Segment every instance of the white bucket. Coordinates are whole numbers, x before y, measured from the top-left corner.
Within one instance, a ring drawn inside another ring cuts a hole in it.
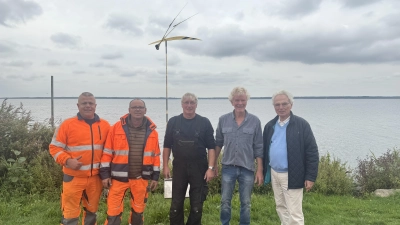
[[[172,178],[167,178],[169,179],[164,179],[164,198],[170,198],[168,199],[172,198]],[[188,185],[185,196],[187,199],[189,196],[190,184],[188,184]]]

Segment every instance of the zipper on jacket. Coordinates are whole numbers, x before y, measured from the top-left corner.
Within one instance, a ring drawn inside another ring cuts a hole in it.
[[[98,125],[98,129],[100,138],[100,140],[102,140],[101,129],[100,130],[100,125]]]
[[[90,125],[91,136],[92,148],[92,157],[91,164],[91,168],[90,172],[91,172],[90,176],[94,175],[92,173],[93,168],[94,156],[94,143],[93,132],[92,125]]]

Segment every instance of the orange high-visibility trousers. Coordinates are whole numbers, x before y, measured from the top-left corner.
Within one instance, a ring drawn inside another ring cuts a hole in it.
[[[74,177],[64,174],[63,183],[63,190],[61,196],[61,204],[63,216],[64,220],[74,219],[79,217],[81,211],[80,204],[82,201],[82,204],[85,209],[82,220],[82,225],[91,225],[96,223],[96,213],[98,209],[99,202],[102,191],[102,183],[100,178],[98,175],[87,177]],[[85,218],[89,216],[95,218]]]
[[[132,225],[136,225],[143,224],[144,219],[143,214],[146,204],[148,196],[149,189],[148,185],[148,181],[143,179],[131,179],[127,182],[122,182],[112,179],[112,184],[109,191],[107,199],[107,219],[104,225],[109,225],[120,224],[121,218],[122,213],[124,209],[124,203],[123,199],[128,188],[130,189],[131,194],[130,199],[131,211],[128,223]]]

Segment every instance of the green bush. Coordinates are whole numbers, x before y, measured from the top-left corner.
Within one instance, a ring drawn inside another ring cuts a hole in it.
[[[2,188],[14,192],[21,192],[28,193],[33,180],[29,171],[27,168],[26,159],[25,157],[21,157],[21,152],[14,150],[12,150],[14,157],[11,157],[6,160],[3,158],[1,159],[1,163],[5,168],[5,174],[2,178],[1,182]]]
[[[51,156],[47,151],[40,151],[37,155],[32,161],[28,168],[30,172],[35,183],[31,188],[31,192],[36,193],[44,193],[47,195],[58,196],[61,191],[62,182],[63,178],[63,174],[61,166],[55,163],[54,159]]]
[[[315,192],[327,195],[344,195],[351,194],[353,190],[353,181],[348,168],[346,168],[346,163],[341,163],[339,159],[331,159],[329,152],[326,156],[322,156],[320,159],[318,171],[318,176],[312,191]]]
[[[361,194],[366,194],[374,191],[377,189],[385,189],[400,188],[400,150],[395,148],[391,150],[390,149],[380,157],[376,158],[374,154],[362,160],[358,158],[358,165],[355,171],[355,180],[360,188]]]
[[[0,155],[4,157],[6,160],[14,157],[13,151],[17,151],[21,152],[20,157],[25,157],[28,164],[33,159],[39,151],[48,151],[48,146],[51,141],[52,135],[54,131],[49,125],[40,123],[33,123],[30,113],[31,112],[24,109],[22,104],[18,107],[8,104],[5,99],[1,104],[0,111]]]
[[[25,110],[22,104],[18,107],[8,104],[5,99],[0,106],[0,187],[3,193],[33,193],[47,191],[51,188],[56,188],[59,183],[52,181],[60,179],[60,175],[56,173],[61,171],[55,164],[48,152],[48,148],[54,130],[49,125],[33,122],[29,111]],[[48,185],[50,183],[55,183],[44,189],[44,185]]]
[[[221,194],[221,181],[222,175],[221,177],[222,167],[221,161],[222,157],[222,152],[221,155],[218,160],[218,176],[211,180],[208,185],[209,187],[209,195],[212,195]],[[263,194],[272,193],[272,189],[271,184],[258,186],[255,184],[253,188],[253,193],[256,194]],[[238,191],[238,183],[236,182],[234,193],[237,193]],[[257,169],[257,164],[256,167]]]

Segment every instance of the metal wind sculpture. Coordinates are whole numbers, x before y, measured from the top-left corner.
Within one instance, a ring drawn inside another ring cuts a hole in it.
[[[172,26],[172,25],[176,19],[185,7],[188,4],[186,3],[184,7],[183,7],[172,21],[168,27],[164,35],[161,40],[155,41],[149,44],[149,45],[156,44],[155,47],[158,51],[160,46],[160,45],[164,40],[165,44],[165,49],[166,57],[165,61],[166,69],[166,122],[168,122],[168,88],[167,84],[168,80],[167,59],[168,59],[167,54],[167,41],[180,40],[199,40],[201,39],[184,36],[167,37],[178,25],[186,21],[194,16],[198,14],[198,13],[195,14],[178,23]],[[171,25],[172,29],[170,31]]]

